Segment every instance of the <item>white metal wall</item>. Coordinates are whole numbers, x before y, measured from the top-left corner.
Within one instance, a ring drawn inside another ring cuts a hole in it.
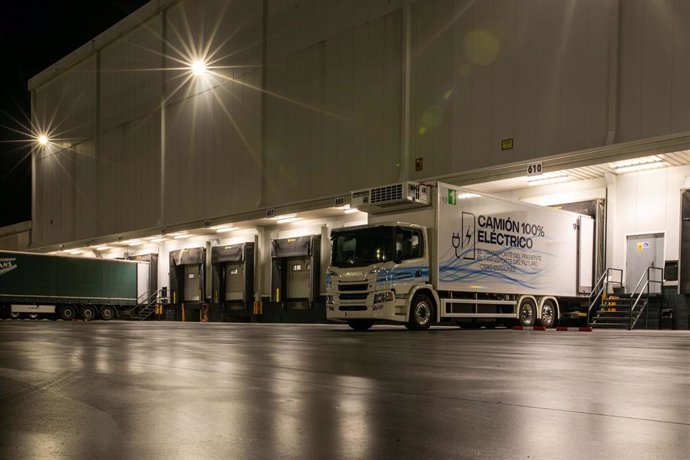
[[[278,59],[267,67],[266,88],[270,92],[266,99],[265,173],[265,203],[271,205],[347,192],[355,188],[395,181],[399,174],[402,78],[401,67],[401,15],[398,11],[363,24],[295,53]]]
[[[36,156],[33,245],[37,247],[145,228],[167,226],[332,195],[367,186],[395,182],[401,177],[426,178],[653,136],[690,130],[690,88],[683,82],[690,69],[689,4],[680,0],[417,0],[184,0],[158,3],[164,11],[155,10],[140,23],[123,28],[111,41],[78,50],[85,58],[55,74],[47,73],[32,84],[33,120],[40,125],[53,118],[63,140],[49,154]],[[186,80],[188,60],[207,51],[219,60],[211,63],[213,76],[205,85]],[[514,139],[513,150],[501,150],[501,139]],[[423,158],[423,169],[415,171],[415,158]]]
[[[625,141],[690,130],[690,87],[687,83],[690,68],[690,2],[683,0],[624,0],[622,11],[621,47],[620,124],[620,140]]]
[[[413,4],[412,21],[412,42],[411,145],[413,158],[423,158],[425,169],[413,175],[420,178],[477,168],[603,145],[606,137],[609,52],[609,19],[613,0],[548,1],[526,0],[429,0]],[[514,149],[502,151],[502,139],[514,139]]]

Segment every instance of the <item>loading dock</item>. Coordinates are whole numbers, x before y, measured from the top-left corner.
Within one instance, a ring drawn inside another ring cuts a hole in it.
[[[321,235],[312,235],[302,237],[275,239],[271,241],[271,264],[272,268],[271,285],[271,301],[279,306],[280,310],[284,312],[303,312],[307,313],[313,309],[319,297],[320,276],[320,251]]]
[[[169,256],[170,262],[170,285],[172,300],[176,310],[175,319],[198,321],[200,316],[200,305],[204,301],[203,294],[204,290],[205,272],[204,264],[205,258],[205,248],[190,248],[170,252]]]
[[[255,262],[255,243],[244,243],[235,245],[212,247],[212,282],[213,304],[218,305],[222,313],[223,320],[240,319],[247,320],[250,316],[254,298]]]

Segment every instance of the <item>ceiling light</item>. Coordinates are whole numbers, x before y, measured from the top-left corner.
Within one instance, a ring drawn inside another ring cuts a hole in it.
[[[186,235],[187,233],[187,231],[180,231],[178,232],[177,232],[169,234],[169,236],[174,237],[182,235]]]
[[[215,230],[216,232],[221,233],[228,232],[234,230],[233,225],[231,224],[220,224],[222,225],[218,225],[210,227],[211,230]]]
[[[649,156],[647,157],[638,158],[630,160],[626,160],[609,164],[609,167],[613,169],[613,172],[618,174],[666,167],[670,165],[658,156]]]
[[[160,237],[156,237],[149,240],[153,243],[161,243],[166,241],[166,238]]]
[[[527,177],[527,181],[529,185],[544,185],[563,182],[568,180],[571,178],[567,174],[560,172],[548,172],[538,176],[533,176]]]
[[[132,240],[125,242],[130,246],[138,246],[144,244],[144,242],[139,240]]]
[[[102,245],[104,246],[99,246],[95,248],[95,250],[100,251],[105,251],[110,249],[110,247],[106,245]]]
[[[293,214],[286,214],[273,217],[271,218],[274,220],[278,221],[286,219],[294,218],[298,215],[295,213],[291,213]]]
[[[180,234],[176,236],[174,236],[174,239],[184,239],[189,238],[192,236],[190,235],[184,234]]]
[[[75,249],[67,251],[69,253],[67,254],[73,255],[82,254],[84,251],[81,249]]]
[[[360,211],[356,208],[351,208],[353,209],[345,209],[344,212],[346,214],[350,214],[355,213]]]
[[[279,219],[276,221],[278,224],[282,224],[295,222],[303,219],[299,218],[300,217],[286,217],[284,218]]]
[[[480,195],[474,193],[470,193],[466,192],[464,193],[460,193],[457,197],[457,199],[461,200],[465,200],[479,197]]]
[[[335,208],[335,209],[342,210],[347,210],[351,209],[349,204],[345,204],[347,205],[336,207]]]

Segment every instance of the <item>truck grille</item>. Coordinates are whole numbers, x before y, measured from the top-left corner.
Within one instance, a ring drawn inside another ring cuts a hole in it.
[[[360,291],[367,291],[368,287],[367,283],[361,284],[341,284],[343,283],[339,284],[339,292]]]
[[[366,311],[367,307],[363,305],[343,305],[339,307],[340,312],[341,311]]]
[[[366,299],[368,294],[365,292],[363,293],[341,293],[339,296],[340,300],[364,300]]]

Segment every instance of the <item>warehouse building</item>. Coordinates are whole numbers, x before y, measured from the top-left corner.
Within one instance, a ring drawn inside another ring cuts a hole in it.
[[[34,251],[85,256],[148,259],[152,263],[151,290],[166,287],[173,304],[184,304],[192,318],[201,303],[211,303],[213,319],[247,319],[257,299],[263,303],[263,321],[324,321],[324,291],[331,228],[367,223],[368,214],[349,208],[350,192],[402,182],[441,180],[477,191],[588,214],[596,219],[596,278],[609,267],[624,269],[626,288],[635,283],[646,266],[666,267],[665,297],[678,328],[688,328],[686,294],[690,292],[690,109],[690,87],[685,83],[690,69],[690,3],[679,1],[562,0],[550,2],[506,0],[155,0],[30,80],[32,119],[40,141],[33,156],[33,216],[20,232],[30,232],[30,243],[8,235],[3,241]]]

